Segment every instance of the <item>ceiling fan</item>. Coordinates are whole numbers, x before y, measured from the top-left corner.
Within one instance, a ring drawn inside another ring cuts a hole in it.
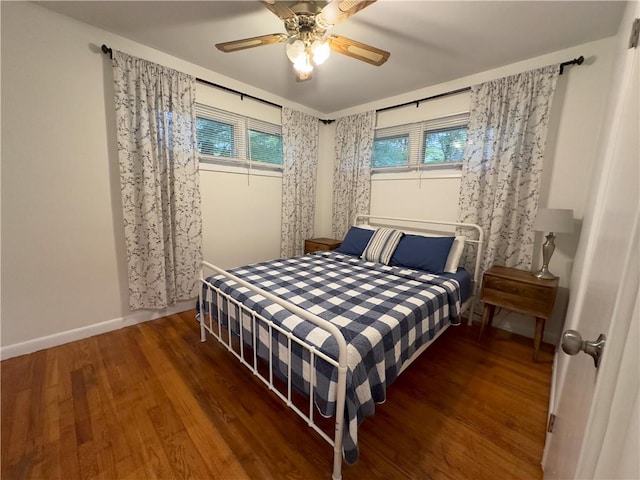
[[[271,0],[261,0],[266,7],[283,21],[287,33],[275,33],[215,44],[218,49],[228,53],[255,47],[286,42],[286,54],[293,64],[297,82],[311,79],[313,67],[324,62],[332,51],[378,66],[382,65],[389,57],[391,53],[369,45],[337,35],[327,35],[328,30],[376,1],[354,0],[334,0],[329,2],[303,1],[290,2]],[[327,3],[323,6],[318,5]]]

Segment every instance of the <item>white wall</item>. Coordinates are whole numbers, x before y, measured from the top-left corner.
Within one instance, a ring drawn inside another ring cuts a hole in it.
[[[327,125],[323,124],[320,125],[319,152],[316,191],[316,201],[314,231],[314,236],[331,238],[332,231],[333,180],[334,172],[335,150],[334,136],[335,138],[335,122]]]
[[[549,269],[560,277],[560,290],[554,313],[545,330],[545,341],[555,343],[561,330],[568,302],[570,274],[580,234],[581,221],[589,193],[589,180],[596,157],[596,153],[608,89],[611,83],[614,37],[611,37],[499,68],[432,87],[358,106],[330,114],[334,118],[411,101],[574,58],[582,55],[586,58],[584,66],[568,67],[558,81],[550,121],[540,202],[541,206],[573,209],[576,226],[574,234],[558,234],[555,251]],[[457,220],[460,171],[453,168],[421,172],[374,174],[372,178],[371,212],[390,216]],[[398,109],[382,112],[378,115],[377,126],[383,127],[432,119],[469,110],[469,92],[421,103],[418,109],[414,104]],[[494,325],[532,337],[534,332],[534,323],[528,318],[505,312],[494,321]],[[540,266],[543,235],[539,233],[535,246],[534,269]]]
[[[204,259],[223,268],[233,267],[278,257],[280,252],[282,177],[279,172],[223,166],[201,163],[200,168],[200,186],[202,201],[203,233],[203,255]],[[197,84],[197,102],[276,124],[281,124],[281,109],[249,99],[242,100],[237,95],[216,89],[206,85]]]
[[[131,312],[128,306],[128,291],[113,110],[112,70],[109,60],[98,48],[104,42],[111,47],[316,116],[316,112],[150,48],[26,2],[1,2],[2,46],[2,255],[2,358],[153,318],[154,312]],[[252,177],[249,185],[245,175],[219,173],[208,170],[201,173],[206,258],[227,267],[274,257],[279,252],[281,179],[277,177]],[[201,85],[197,86],[198,101],[214,100],[218,106],[279,124],[280,110]],[[176,308],[191,308],[191,301]]]
[[[22,351],[36,344],[46,346],[48,336],[62,335],[66,339],[150,318],[151,312],[134,313],[129,310],[113,112],[110,62],[98,49],[103,44],[316,116],[326,116],[244,84],[121,37],[52,12],[37,5],[24,2],[1,2],[2,38],[2,228],[1,353]],[[556,53],[332,114],[331,118],[408,101],[582,55],[587,58],[586,66],[569,68],[560,80],[552,120],[558,127],[548,146],[547,190],[540,201],[552,207],[574,208],[578,221],[582,216],[604,100],[602,93],[608,89],[611,41],[604,40]],[[279,177],[222,173],[206,168],[201,174],[206,258],[227,267],[278,256],[281,183]],[[379,176],[373,183],[372,211],[388,207],[383,213],[417,216],[430,215],[455,219],[455,198],[442,210],[442,196],[454,196],[460,181],[454,177],[434,179],[424,174],[421,182],[414,178],[385,181]],[[315,236],[331,236],[332,190],[335,124],[321,125]],[[198,99],[210,96],[238,112],[273,121],[276,109],[199,85]],[[551,268],[566,286],[578,236],[559,238]],[[409,118],[408,112],[435,115],[437,108],[450,109],[463,96],[440,103],[433,102],[388,113],[388,117]]]

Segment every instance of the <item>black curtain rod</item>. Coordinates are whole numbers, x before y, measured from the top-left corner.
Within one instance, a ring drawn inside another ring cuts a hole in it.
[[[421,102],[427,101],[435,99],[449,96],[464,92],[471,90],[471,87],[466,87],[455,90],[431,96],[412,101],[407,102],[400,104],[395,105],[382,108],[376,110],[377,113],[389,110],[395,109],[414,104],[418,107]]]
[[[282,109],[282,106],[273,102],[248,94],[239,91],[231,88],[196,77],[196,81],[200,83],[226,91],[232,93],[239,95],[242,101],[245,97],[280,109]]]
[[[242,101],[245,97],[256,101],[276,107],[281,109],[282,106],[273,102],[248,94],[239,91],[216,83],[196,77],[196,81],[207,85],[213,87],[232,93],[236,94],[240,96]],[[101,47],[101,49],[104,54],[108,54],[111,59],[112,57],[112,49],[106,45],[104,43]]]
[[[431,100],[470,91],[472,87],[466,87],[451,91],[392,106],[377,109],[376,113],[403,107],[414,104],[418,107],[420,103]],[[238,91],[234,89],[202,79],[196,77],[196,81],[232,93],[239,95],[242,101],[246,97],[256,101],[282,109],[282,106],[273,102]],[[566,66],[575,65],[582,65],[585,57],[581,56],[580,57],[561,63],[559,74],[562,75]],[[103,43],[101,48],[102,52],[112,58],[112,49]],[[326,125],[334,122],[336,120],[324,119],[318,119]]]
[[[471,87],[466,87],[451,91],[415,100],[396,105],[391,106],[382,108],[376,110],[376,113],[399,108],[414,104],[419,107],[420,103],[431,100],[469,91],[471,90]],[[566,66],[575,65],[582,65],[584,61],[584,57],[580,55],[580,57],[561,63],[559,69],[559,75],[562,75]]]
[[[239,91],[216,83],[196,77],[196,81],[207,85],[216,88],[232,93],[236,94],[240,96],[241,100],[244,100],[245,97],[271,106],[282,109],[282,106],[273,102],[248,94]],[[104,54],[108,54],[111,59],[112,57],[112,49],[106,45],[104,43],[101,47],[101,49]],[[326,125],[334,122],[336,120],[322,119],[317,119]]]

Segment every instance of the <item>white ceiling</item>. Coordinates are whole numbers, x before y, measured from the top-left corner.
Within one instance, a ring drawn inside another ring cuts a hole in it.
[[[315,70],[312,81],[297,83],[283,43],[223,54],[214,47],[215,43],[285,31],[281,20],[257,1],[236,0],[232,1],[171,1],[149,2],[123,1],[57,1],[37,2],[45,7],[175,56],[323,113],[335,112],[357,105],[426,87],[616,34],[624,8],[624,2],[604,1],[413,1],[380,0],[333,28],[331,32],[390,51],[390,59],[382,66],[376,67],[336,53]]]

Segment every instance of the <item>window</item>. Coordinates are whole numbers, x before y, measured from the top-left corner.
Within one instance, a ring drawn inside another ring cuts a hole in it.
[[[433,120],[376,129],[373,148],[372,168],[381,170],[386,169],[426,168],[445,165],[449,166],[459,164],[462,160],[462,156],[466,145],[468,113]]]
[[[252,161],[262,162],[272,164],[282,165],[283,161],[283,150],[282,137],[281,135],[249,129],[249,135],[250,157]]]
[[[197,147],[201,162],[218,163],[247,166],[251,163],[254,167],[273,168],[280,170],[283,162],[283,150],[281,126],[198,104],[196,110]]]
[[[213,120],[209,118],[197,117],[196,121],[198,153],[218,157],[227,157],[231,158],[235,156],[234,129],[233,125]]]
[[[457,127],[434,130],[424,132],[423,153],[424,151],[423,163],[427,164],[448,163],[454,162],[455,163],[462,162],[462,157],[466,143],[467,137],[467,126]]]
[[[384,136],[374,139],[372,163],[372,168],[394,167],[408,165],[408,158],[409,134],[404,135]]]

